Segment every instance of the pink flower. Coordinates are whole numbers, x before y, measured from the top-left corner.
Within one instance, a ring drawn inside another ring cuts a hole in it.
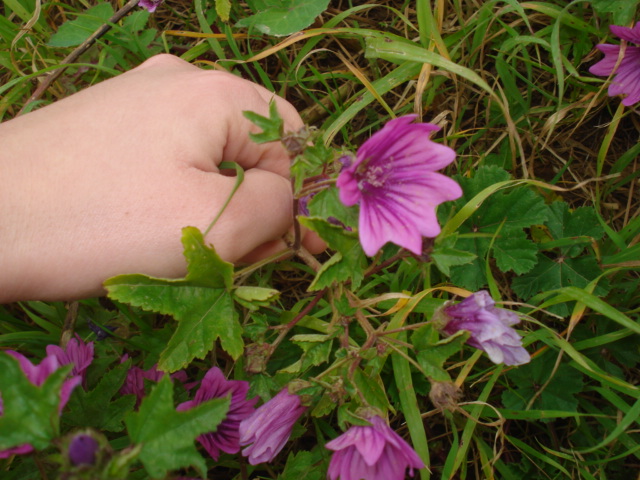
[[[343,434],[325,445],[329,449],[335,451],[331,459],[328,471],[328,479],[333,480],[339,479],[344,480],[404,480],[408,468],[410,476],[414,474],[414,469],[420,469],[425,467],[424,463],[412,448],[378,416],[373,416],[367,420],[372,424],[368,426],[353,426]]]
[[[43,359],[39,365],[35,365],[23,355],[14,351],[7,351],[5,352],[17,359],[23,372],[29,381],[36,386],[40,386],[45,382],[47,378],[61,366],[58,361],[55,355],[49,355]],[[81,382],[81,376],[74,376],[64,381],[60,394],[60,401],[58,409],[60,413],[68,401],[74,388]],[[0,451],[0,459],[5,458],[17,454],[24,454],[32,452],[34,450],[32,446],[28,444],[24,444],[12,448]],[[0,415],[4,414],[2,399],[0,396]]]
[[[242,455],[249,458],[249,463],[253,465],[273,460],[282,449],[289,438],[294,424],[308,408],[301,405],[301,401],[299,396],[288,393],[287,388],[283,388],[277,395],[257,409],[251,416],[240,423],[240,446],[250,445],[242,451]]]
[[[159,5],[163,3],[164,0],[140,0],[138,4],[141,7],[145,8],[151,13],[153,13]]]
[[[621,51],[621,45],[600,44],[596,46],[606,56],[601,60],[589,68],[590,73],[600,76],[609,76],[616,73],[608,89],[608,96],[614,96],[622,94],[627,96],[622,100],[623,105],[630,106],[640,101],[640,46],[626,46],[622,53],[622,57],[616,70]],[[633,28],[611,25],[610,29],[613,34],[624,40],[640,45],[640,21]]]
[[[46,349],[47,355],[52,355],[56,357],[60,366],[69,364],[73,364],[73,368],[71,372],[71,376],[79,375],[84,381],[87,367],[92,363],[94,356],[94,345],[92,341],[87,344],[79,337],[70,340],[64,349],[56,345],[48,345]]]
[[[226,380],[220,368],[214,367],[207,372],[198,389],[193,400],[178,405],[177,410],[181,411],[190,409],[208,400],[225,397],[231,395],[231,403],[226,417],[217,427],[216,431],[198,436],[198,440],[214,460],[218,460],[221,451],[232,454],[240,452],[239,433],[240,423],[254,412],[254,406],[259,397],[250,400],[246,398],[250,384],[246,381],[232,380]]]
[[[530,355],[522,346],[522,340],[520,336],[511,326],[519,323],[520,319],[516,314],[510,311],[494,307],[495,303],[489,294],[485,291],[479,291],[468,297],[458,304],[446,306],[440,310],[442,317],[435,320],[444,322],[442,330],[450,336],[460,330],[467,330],[471,335],[467,342],[471,345],[486,352],[495,364],[503,363],[507,365],[520,365],[530,362]]]
[[[348,206],[360,203],[359,230],[360,241],[366,255],[373,256],[386,242],[392,242],[418,255],[422,253],[422,237],[435,237],[441,232],[436,216],[436,206],[442,202],[457,199],[463,194],[456,181],[436,172],[455,160],[455,152],[450,148],[431,141],[430,134],[440,128],[429,123],[412,123],[416,116],[408,115],[390,121],[359,148],[354,161],[343,168],[337,180],[341,202]]]

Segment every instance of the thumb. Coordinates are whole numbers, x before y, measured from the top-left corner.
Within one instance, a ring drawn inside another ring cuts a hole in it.
[[[266,243],[270,246],[260,257],[279,250],[284,249],[285,245],[281,238],[293,224],[292,207],[293,197],[289,180],[278,174],[260,169],[250,169],[245,172],[243,181],[235,193],[221,217],[206,238],[207,242],[211,243],[222,258],[227,261],[234,262],[257,250]],[[217,180],[231,184],[221,190],[230,191],[236,181],[235,177],[217,176]]]

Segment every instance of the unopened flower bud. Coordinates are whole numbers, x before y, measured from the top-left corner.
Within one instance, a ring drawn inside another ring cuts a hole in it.
[[[437,382],[433,381],[431,384],[431,388],[429,395],[430,400],[437,409],[453,411],[457,408],[458,402],[462,393],[460,388],[452,382]]]
[[[84,465],[95,465],[97,452],[99,448],[99,445],[96,439],[89,435],[85,434],[78,434],[70,441],[68,452],[70,463],[75,466]]]

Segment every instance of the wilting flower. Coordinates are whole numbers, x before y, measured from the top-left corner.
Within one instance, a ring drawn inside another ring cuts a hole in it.
[[[17,359],[23,372],[29,381],[36,386],[41,386],[51,374],[61,367],[55,355],[49,355],[43,359],[39,365],[35,365],[23,355],[14,351],[7,351],[5,352]],[[60,394],[60,401],[58,409],[60,413],[67,403],[73,390],[81,381],[81,376],[75,376],[67,379],[63,382]],[[24,444],[12,448],[0,451],[0,459],[7,458],[12,455],[29,453],[34,450],[32,446],[28,444]],[[0,395],[0,417],[4,412],[2,399]]]
[[[435,237],[441,232],[436,216],[436,206],[444,201],[455,200],[463,194],[457,182],[435,171],[450,164],[455,158],[455,152],[450,148],[431,141],[429,136],[440,128],[430,123],[412,123],[416,116],[408,115],[390,121],[359,148],[353,162],[346,162],[337,180],[341,200],[347,207],[360,203],[359,230],[360,241],[366,255],[373,256],[386,242],[392,242],[418,255],[422,253],[422,237]]]
[[[623,105],[630,106],[640,101],[640,46],[626,46],[622,52],[622,56],[620,60],[621,45],[600,44],[596,46],[606,56],[601,60],[589,68],[590,73],[600,76],[609,76],[616,73],[608,89],[608,96],[615,96],[621,94],[627,95],[622,101]],[[640,45],[640,21],[633,28],[611,25],[610,29],[613,34],[624,40]]]
[[[121,395],[132,394],[136,396],[136,405],[140,404],[146,392],[145,391],[144,379],[157,383],[167,373],[158,370],[156,364],[146,371],[137,366],[134,366],[129,369],[124,383],[120,390]],[[187,380],[187,374],[183,371],[179,371],[170,375],[172,379],[178,380],[184,384]],[[125,362],[130,357],[126,354],[121,357],[121,363]],[[190,384],[185,384],[185,389],[189,389],[194,385]]]
[[[141,7],[145,8],[151,13],[153,13],[159,5],[163,3],[164,0],[140,0],[138,4]]]
[[[420,469],[425,467],[424,463],[412,448],[378,416],[373,416],[367,420],[372,424],[368,426],[353,426],[343,434],[325,445],[329,449],[335,451],[331,459],[328,471],[329,480],[339,479],[344,480],[404,480],[408,468],[410,476],[414,474],[414,469]]]
[[[522,340],[520,336],[511,326],[520,322],[519,318],[514,312],[494,307],[495,303],[487,291],[478,291],[457,304],[445,306],[439,313],[443,316],[435,320],[444,324],[440,326],[446,334],[451,335],[461,330],[471,332],[467,343],[486,352],[495,364],[503,363],[507,365],[520,365],[530,362],[530,355],[522,346]]]
[[[225,397],[231,395],[231,401],[226,417],[217,427],[216,431],[198,436],[198,440],[204,447],[214,460],[218,460],[221,451],[232,454],[239,452],[240,448],[239,437],[239,429],[240,423],[254,412],[254,406],[259,398],[246,399],[250,383],[245,381],[233,380],[227,380],[219,368],[213,367],[205,375],[192,401],[188,401],[178,405],[177,410],[181,411],[190,409],[208,400]]]
[[[99,447],[98,441],[90,435],[86,434],[79,434],[74,436],[69,444],[68,453],[70,463],[75,466],[82,465],[91,465],[95,464]]]
[[[240,446],[250,445],[242,451],[242,455],[249,458],[249,463],[253,465],[271,461],[282,449],[289,438],[294,424],[308,408],[301,405],[300,397],[289,393],[285,387],[277,395],[257,409],[251,416],[240,423]]]
[[[86,343],[79,337],[70,339],[64,349],[56,345],[48,345],[46,349],[47,355],[54,355],[57,359],[60,366],[70,364],[74,364],[70,375],[80,375],[84,382],[86,370],[93,360],[94,356],[94,346],[93,342]]]

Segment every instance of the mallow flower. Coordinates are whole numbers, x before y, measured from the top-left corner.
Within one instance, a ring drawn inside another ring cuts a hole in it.
[[[204,376],[193,400],[185,402],[177,406],[178,411],[188,410],[208,400],[231,396],[231,402],[226,417],[217,427],[216,431],[200,435],[198,440],[214,460],[218,460],[222,450],[227,453],[234,454],[240,451],[240,438],[239,429],[240,423],[254,412],[254,406],[259,398],[247,399],[247,395],[249,388],[249,382],[237,380],[227,380],[219,368],[213,367]]]
[[[627,46],[623,50],[620,60],[621,46],[610,44],[599,44],[595,47],[605,54],[604,58],[589,68],[590,73],[600,76],[608,76],[615,74],[608,89],[608,96],[614,96],[622,94],[626,96],[622,101],[623,105],[630,106],[640,101],[640,46]],[[640,45],[640,21],[632,28],[614,25],[609,27],[612,33],[622,39],[635,44]]]
[[[138,6],[145,8],[151,13],[153,13],[159,5],[163,3],[164,0],[140,0],[138,4]]]
[[[497,364],[503,363],[507,365],[520,365],[530,362],[530,355],[522,346],[521,336],[511,327],[520,321],[519,317],[513,312],[495,307],[495,303],[487,291],[478,291],[457,304],[447,305],[438,311],[434,319],[440,329],[450,336],[461,330],[471,332],[467,343],[486,352],[491,360]]]
[[[47,378],[61,366],[55,355],[49,355],[42,360],[39,365],[35,365],[23,355],[18,352],[8,350],[6,353],[17,359],[21,369],[29,381],[36,386],[40,386],[45,382]],[[60,401],[58,409],[60,413],[68,401],[74,388],[81,382],[81,376],[74,376],[67,379],[63,382],[60,394]],[[25,444],[0,451],[0,459],[7,458],[13,455],[30,453],[35,449],[29,444]],[[0,416],[4,414],[2,398],[0,393]]]
[[[417,115],[407,115],[390,121],[359,147],[354,160],[347,160],[336,182],[342,203],[349,207],[360,203],[359,228],[360,242],[366,255],[373,256],[386,242],[392,242],[418,255],[422,254],[422,237],[435,237],[441,232],[436,215],[437,204],[459,198],[463,194],[460,187],[454,180],[435,172],[454,162],[455,152],[450,148],[429,140],[432,133],[440,128],[430,123],[413,123]]]
[[[64,349],[57,345],[48,345],[46,349],[47,355],[54,355],[57,359],[60,366],[69,364],[73,364],[71,375],[73,376],[78,375],[82,378],[84,383],[87,368],[92,363],[94,356],[94,346],[93,342],[86,343],[79,337],[70,339]]]
[[[333,480],[403,480],[408,469],[410,475],[414,475],[414,470],[424,468],[424,463],[413,449],[394,431],[387,424],[383,419],[377,416],[367,418],[371,425],[365,426],[352,426],[343,434],[325,445],[329,449],[335,452],[332,456],[328,471],[328,479]]]
[[[293,425],[308,408],[301,405],[300,397],[294,394],[290,394],[285,387],[277,395],[257,409],[251,416],[240,423],[240,446],[250,445],[242,451],[242,455],[248,458],[250,464],[255,465],[273,460],[282,449],[291,435]]]

